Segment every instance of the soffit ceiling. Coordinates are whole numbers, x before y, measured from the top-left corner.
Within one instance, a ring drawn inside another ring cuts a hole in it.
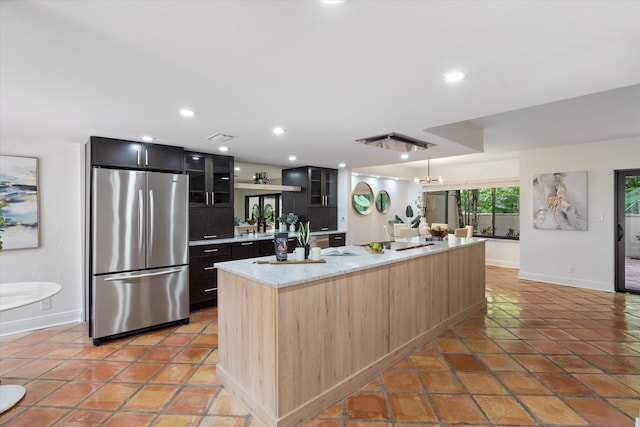
[[[0,138],[10,140],[85,143],[90,135],[130,139],[153,134],[155,142],[182,146],[197,151],[215,152],[220,144],[204,139],[217,131],[236,136],[226,144],[237,160],[263,164],[336,166],[341,161],[351,168],[401,163],[397,152],[364,146],[354,140],[392,131],[438,144],[435,148],[413,153],[405,165],[421,167],[426,159],[513,157],[522,149],[569,144],[640,134],[640,2],[636,1],[346,1],[332,6],[319,1],[223,1],[77,0],[33,1],[2,1],[0,5]],[[465,69],[468,78],[454,86],[443,83],[443,73],[452,69]],[[191,107],[197,114],[188,120],[176,114],[180,107]],[[271,134],[273,126],[286,128],[283,136]]]

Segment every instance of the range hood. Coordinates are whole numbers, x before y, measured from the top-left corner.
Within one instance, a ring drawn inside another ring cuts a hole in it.
[[[434,144],[394,132],[384,134],[358,139],[355,141],[369,146],[403,152],[408,152],[422,150],[437,146]]]

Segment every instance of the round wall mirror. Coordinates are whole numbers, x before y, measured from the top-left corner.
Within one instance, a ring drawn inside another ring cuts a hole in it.
[[[355,187],[352,194],[352,203],[355,210],[359,213],[363,215],[367,215],[372,211],[374,203],[374,197],[373,192],[371,188],[367,183],[363,182],[358,182]]]
[[[390,197],[387,191],[385,190],[380,190],[376,196],[376,198],[375,202],[377,210],[381,213],[385,213],[389,210],[390,204]]]

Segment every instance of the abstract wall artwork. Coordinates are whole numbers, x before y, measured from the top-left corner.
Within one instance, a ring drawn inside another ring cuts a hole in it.
[[[0,250],[35,248],[39,246],[38,185],[38,158],[7,156],[1,155],[0,160]]]
[[[583,231],[587,230],[587,171],[577,172],[560,172],[534,175],[533,180],[533,228],[540,229],[572,230]]]

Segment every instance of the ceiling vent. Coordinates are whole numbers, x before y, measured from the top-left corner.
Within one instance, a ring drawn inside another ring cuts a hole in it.
[[[235,137],[234,136],[220,133],[215,133],[205,138],[208,140],[216,143],[220,143],[225,142],[230,140]]]
[[[431,143],[393,132],[380,135],[355,140],[369,146],[388,149],[396,151],[405,152],[415,151],[427,149],[436,145],[436,144]]]

